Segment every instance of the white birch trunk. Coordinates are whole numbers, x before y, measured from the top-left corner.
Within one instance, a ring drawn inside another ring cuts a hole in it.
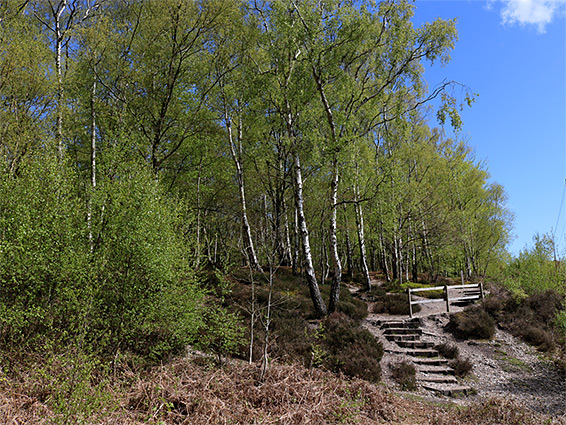
[[[96,85],[96,79],[94,79],[92,84],[90,105],[91,121],[90,137],[91,139],[91,156],[90,160],[91,164],[91,189],[92,187],[91,198],[97,185],[96,162],[96,114],[95,107]],[[92,231],[92,201],[90,198],[88,205],[87,220],[87,224],[89,231],[89,236],[90,252],[94,252],[94,241]],[[62,150],[60,150],[60,155],[62,154]]]
[[[234,140],[234,138],[231,119],[229,118],[227,110],[225,110],[225,119],[228,132],[229,144],[231,156],[235,165],[237,174],[237,181],[239,189],[239,194],[242,210],[242,223],[245,248],[250,267],[256,270],[263,271],[258,261],[254,246],[247,214],[244,180],[243,171],[241,163],[241,152],[242,148],[241,143],[242,131],[240,121],[238,124],[238,131],[237,140]]]
[[[326,306],[321,296],[314,269],[313,264],[309,238],[309,233],[306,224],[304,212],[303,188],[302,175],[299,156],[296,152],[294,156],[295,168],[294,174],[296,190],[295,192],[296,200],[298,224],[304,255],[305,272],[310,293],[316,313],[321,316],[327,315]]]
[[[338,162],[336,157],[334,157],[333,164],[333,173],[331,187],[331,208],[330,231],[330,243],[331,259],[333,267],[333,277],[330,294],[329,307],[329,312],[331,313],[335,311],[339,300],[342,271],[342,265],[339,257],[337,235],[337,198],[339,178],[338,169]]]
[[[56,63],[57,83],[57,110],[56,133],[56,139],[58,147],[58,153],[61,160],[63,157],[63,101],[64,95],[63,82],[62,59],[63,35],[61,24],[61,17],[67,6],[67,0],[63,0],[59,5],[59,8],[54,12],[55,24],[55,33],[56,55],[55,59]]]

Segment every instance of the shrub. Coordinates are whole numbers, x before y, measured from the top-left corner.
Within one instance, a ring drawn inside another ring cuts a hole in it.
[[[555,322],[556,327],[563,337],[566,337],[566,304],[563,304],[562,309],[563,310],[559,311],[556,317]]]
[[[458,357],[459,355],[459,350],[457,346],[452,344],[447,343],[443,343],[435,346],[435,348],[441,355],[447,359],[454,359]]]
[[[536,326],[530,325],[525,324],[524,326],[518,328],[518,332],[523,339],[530,344],[535,346],[541,351],[553,351],[556,347],[553,335],[549,332]]]
[[[375,313],[386,313],[394,315],[409,315],[409,307],[408,302],[407,295],[403,294],[390,294],[379,298],[374,304],[372,310]],[[413,305],[413,313],[421,311],[421,306],[417,304],[418,305]]]
[[[349,376],[356,376],[371,381],[378,381],[381,374],[380,364],[379,363],[383,355],[383,349],[381,343],[367,330],[359,327],[357,323],[343,314],[339,313],[334,313],[323,322],[325,330],[323,344],[328,355],[323,364],[331,370],[336,371],[340,371]]]
[[[471,306],[460,312],[451,315],[447,329],[460,338],[467,339],[471,338],[478,339],[492,339],[495,333],[495,323],[492,317],[486,312],[478,306]]]
[[[461,377],[465,377],[470,373],[473,368],[472,362],[468,359],[464,359],[458,356],[450,360],[449,364],[452,369],[454,369],[456,376]]]
[[[283,310],[274,310],[272,325],[271,356],[287,361],[299,360],[306,365],[310,364],[311,352],[311,342],[307,336],[307,323],[305,319],[295,311]],[[256,330],[256,337],[258,342],[262,340],[263,334],[263,330]],[[255,346],[261,345],[256,343]],[[262,353],[258,353],[260,357]]]
[[[343,313],[357,322],[362,321],[368,314],[368,308],[366,303],[360,300],[354,299],[353,298],[349,300],[342,300],[342,299],[338,302],[337,309],[339,312]]]
[[[388,365],[392,373],[392,378],[400,385],[402,390],[416,390],[416,370],[413,364],[403,361]]]
[[[504,310],[505,304],[503,300],[499,297],[492,295],[490,295],[483,300],[482,305],[483,309],[492,316],[496,317]]]
[[[549,324],[553,322],[558,312],[559,312],[564,298],[559,293],[554,290],[547,290],[547,291],[535,293],[531,295],[526,299],[525,303],[532,312],[534,317],[540,322],[544,324]]]
[[[186,241],[180,238],[178,230],[183,221],[175,204],[166,197],[151,171],[142,165],[117,161],[113,166],[112,177],[105,176],[101,166],[101,181],[106,179],[88,200],[92,220],[87,221],[87,203],[77,189],[80,180],[72,165],[60,161],[56,155],[41,153],[22,166],[19,177],[0,174],[0,252],[0,342],[38,347],[36,339],[65,346],[74,344],[104,355],[113,355],[120,351],[135,351],[156,361],[183,348],[195,335],[199,325],[203,293],[188,268],[186,254],[189,250]]]

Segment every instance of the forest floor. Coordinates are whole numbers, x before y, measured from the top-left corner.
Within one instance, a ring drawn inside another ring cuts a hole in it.
[[[450,401],[462,405],[468,405],[495,398],[511,400],[535,412],[549,415],[561,422],[566,422],[566,381],[549,357],[544,355],[504,330],[497,329],[493,340],[460,340],[445,330],[450,318],[444,303],[437,303],[422,304],[422,310],[413,316],[420,318],[423,339],[438,344],[446,343],[457,346],[461,357],[472,361],[473,367],[471,374],[461,382],[475,389],[475,395],[459,398],[450,398],[436,395],[421,388],[409,393],[422,399],[441,403]],[[384,349],[393,348],[394,343],[388,341],[383,337],[382,332],[376,324],[385,320],[408,318],[408,316],[396,316],[370,313],[362,324],[383,343]],[[381,362],[383,369],[383,381],[388,388],[399,391],[399,386],[391,377],[391,369],[387,366],[403,360],[399,355],[386,352]],[[463,310],[461,306],[451,305],[451,314]]]
[[[271,363],[265,376],[261,376],[260,364],[249,364],[242,360],[230,359],[220,369],[210,357],[191,350],[187,355],[143,371],[131,370],[127,363],[117,363],[116,372],[98,379],[96,375],[82,374],[85,369],[71,367],[72,357],[55,358],[49,363],[9,376],[0,369],[0,424],[18,424],[41,425],[81,423],[87,425],[252,424],[276,424],[441,425],[465,424],[476,425],[536,425],[545,424],[566,425],[566,384],[549,359],[502,330],[498,330],[493,340],[459,341],[443,329],[449,319],[442,303],[423,304],[423,310],[415,315],[421,320],[425,338],[436,343],[448,342],[457,345],[462,356],[471,360],[474,366],[471,376],[463,383],[475,388],[475,394],[467,397],[453,398],[438,396],[421,388],[414,391],[402,391],[392,379],[388,364],[398,361],[400,356],[386,353],[382,360],[382,382],[376,384],[357,378],[350,378],[318,368],[308,368],[298,363]],[[388,347],[376,322],[380,320],[404,317],[370,314],[363,324]],[[453,312],[462,308],[454,306]]]

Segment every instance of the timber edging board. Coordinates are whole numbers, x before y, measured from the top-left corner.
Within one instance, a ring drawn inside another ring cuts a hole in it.
[[[409,307],[409,317],[413,318],[413,312],[412,305],[423,304],[437,302],[444,302],[446,305],[446,311],[450,313],[450,301],[469,301],[482,299],[483,301],[484,296],[483,283],[481,283],[475,284],[453,285],[452,286],[446,285],[427,288],[415,288],[417,289],[407,288],[407,295]],[[429,291],[434,291],[443,290],[443,298],[439,299],[415,300],[412,299],[412,294],[415,293]],[[463,289],[464,296],[450,298],[450,290],[455,290],[457,289]]]

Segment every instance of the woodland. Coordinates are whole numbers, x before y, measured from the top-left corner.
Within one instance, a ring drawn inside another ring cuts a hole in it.
[[[309,320],[336,320],[352,301],[344,282],[371,292],[374,272],[390,284],[433,283],[446,279],[473,281],[496,278],[520,299],[549,288],[565,295],[563,266],[553,258],[552,239],[537,235],[534,246],[513,259],[506,250],[512,231],[513,214],[507,209],[504,187],[490,180],[489,172],[460,134],[462,109],[472,106],[475,94],[461,81],[426,82],[424,68],[446,64],[457,40],[456,20],[437,20],[415,28],[411,20],[415,6],[411,1],[265,0],[7,0],[0,3],[0,349],[4,376],[17,381],[29,369],[65,371],[74,378],[50,383],[60,389],[37,398],[62,408],[68,394],[85,401],[86,385],[129,367],[138,370],[166,361],[190,346],[217,355],[219,365],[228,354],[246,358],[254,339],[254,323],[260,328],[248,360],[261,361],[264,375],[270,351],[270,308],[287,308],[271,289],[278,273],[301,284],[285,288],[287,293],[306,291],[304,314]],[[236,303],[235,281],[244,286],[247,300]],[[562,309],[562,325],[566,333],[566,314]]]

